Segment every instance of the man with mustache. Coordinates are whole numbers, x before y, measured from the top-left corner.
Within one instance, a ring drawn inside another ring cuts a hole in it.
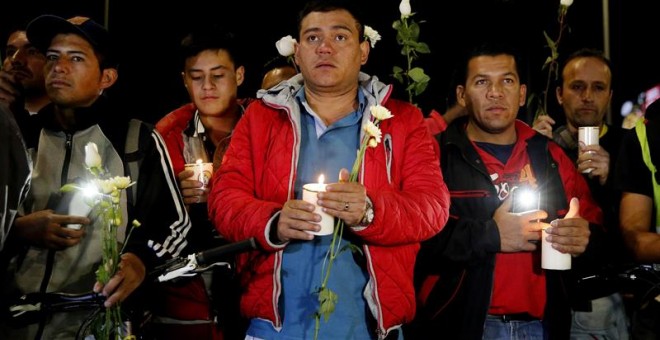
[[[257,92],[258,100],[249,105],[237,124],[219,170],[214,175],[208,202],[210,217],[220,234],[233,242],[254,237],[260,246],[258,251],[238,255],[236,270],[242,285],[241,314],[250,319],[245,340],[362,339],[403,340],[402,325],[413,320],[415,309],[414,289],[411,275],[419,243],[441,230],[448,218],[449,198],[421,111],[413,105],[391,97],[392,87],[359,70],[368,62],[371,45],[364,33],[365,24],[359,2],[343,0],[308,1],[298,15],[298,37],[293,56],[301,73],[271,88]],[[315,205],[303,200],[303,184],[316,182],[320,175],[326,176],[328,184],[315,203],[331,216],[344,221],[345,227],[335,235],[341,242],[330,276],[322,277],[327,253],[334,243],[332,235],[313,235],[320,230],[321,215],[314,212]],[[393,115],[378,126],[382,140],[359,154],[365,127],[372,123],[379,106]],[[333,311],[323,310],[319,302],[322,279],[338,298]],[[352,172],[358,180],[349,182],[349,170],[357,161],[359,166]]]
[[[572,293],[572,270],[549,270],[542,268],[541,229],[550,235],[545,238],[559,252],[572,255],[572,268],[590,264],[592,240],[599,235],[602,214],[592,198],[585,181],[559,146],[517,119],[519,108],[525,105],[527,86],[520,72],[521,58],[514,47],[498,41],[492,41],[475,46],[463,60],[457,70],[456,96],[458,104],[466,109],[468,115],[453,121],[444,132],[436,136],[440,150],[442,172],[451,196],[449,220],[442,230],[432,238],[423,242],[416,261],[415,268],[418,308],[406,338],[417,339],[429,334],[441,334],[443,339],[569,339],[571,308],[575,299]],[[516,209],[514,194],[527,188],[536,192],[541,200],[523,209]]]

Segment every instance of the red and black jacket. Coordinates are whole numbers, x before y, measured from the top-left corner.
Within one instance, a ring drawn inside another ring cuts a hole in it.
[[[460,119],[451,124],[447,131],[437,137],[441,151],[441,168],[451,196],[450,217],[447,225],[438,235],[423,243],[417,258],[415,272],[418,307],[415,322],[407,329],[412,337],[423,334],[444,334],[449,339],[481,339],[485,320],[488,313],[491,297],[496,255],[500,250],[500,238],[498,228],[492,216],[501,203],[484,163],[465,133],[466,119]],[[548,212],[548,221],[562,216],[567,212],[568,202],[574,196],[580,198],[580,214],[589,221],[593,234],[600,231],[601,212],[592,199],[585,181],[558,145],[539,134],[522,122],[516,122],[518,143],[525,143],[536,179],[548,198],[540,208]],[[550,333],[550,338],[565,339],[569,336],[571,320],[570,305],[572,282],[570,272],[546,271],[547,302],[543,321]]]

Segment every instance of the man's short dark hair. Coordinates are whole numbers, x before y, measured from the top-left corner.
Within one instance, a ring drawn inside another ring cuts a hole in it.
[[[364,35],[364,18],[358,0],[313,0],[308,2],[307,2],[303,9],[299,12],[298,19],[298,32],[300,32],[303,19],[312,12],[328,12],[338,10],[346,10],[351,14],[356,21],[359,35],[359,41],[362,42],[366,39]]]
[[[244,65],[242,50],[238,44],[238,40],[233,33],[226,30],[222,27],[214,24],[197,26],[183,38],[180,44],[180,65],[185,69],[185,63],[187,59],[193,57],[206,50],[223,50],[227,52],[236,69],[237,68]]]
[[[524,83],[522,69],[522,63],[519,50],[514,46],[505,42],[494,42],[490,41],[488,42],[483,42],[476,45],[471,49],[469,50],[456,70],[456,75],[455,79],[456,85],[461,85],[465,86],[467,80],[468,70],[468,65],[471,60],[477,57],[484,56],[488,56],[492,57],[502,55],[507,55],[513,57],[515,63],[516,71],[520,80],[521,84]]]

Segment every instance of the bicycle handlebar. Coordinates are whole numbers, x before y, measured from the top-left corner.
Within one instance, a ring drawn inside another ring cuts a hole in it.
[[[47,293],[27,293],[9,305],[10,318],[19,324],[27,324],[36,322],[45,315],[53,313],[102,307],[106,297],[99,293],[89,292],[81,294],[73,294],[54,292]],[[245,240],[224,245],[184,257],[173,258],[149,273],[150,277],[158,275],[157,280],[162,282],[181,277],[194,276],[217,264],[229,264],[222,261],[223,257],[257,249],[257,241],[253,238]]]
[[[196,260],[198,264],[203,266],[208,265],[221,260],[224,256],[236,254],[248,251],[257,249],[257,244],[255,238],[250,238],[245,240],[232,243],[207,250],[195,254]]]
[[[23,325],[38,322],[44,315],[48,315],[57,312],[62,312],[96,308],[102,306],[106,297],[98,293],[93,292],[78,294],[72,294],[64,293],[50,292],[48,293],[29,293],[22,296],[11,304],[9,308],[10,317],[13,323]]]
[[[250,238],[245,240],[232,243],[196,253],[197,254],[191,254],[186,257],[179,257],[171,259],[164,264],[155,268],[150,274],[151,277],[158,275],[156,280],[163,282],[182,277],[190,277],[209,269],[212,265],[230,265],[226,262],[222,262],[222,259],[227,256],[249,251],[257,249],[257,244],[255,238]]]

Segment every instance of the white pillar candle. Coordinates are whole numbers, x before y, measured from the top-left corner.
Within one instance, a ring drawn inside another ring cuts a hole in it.
[[[580,147],[592,145],[599,145],[599,126],[583,126],[578,128],[578,142]],[[590,173],[594,168],[588,168],[581,172],[584,173]]]
[[[552,247],[552,243],[546,240],[549,235],[544,228],[542,231],[542,268],[546,269],[559,270],[567,270],[571,269],[571,255],[567,253],[562,253],[556,249]]]
[[[320,236],[329,235],[333,233],[334,229],[334,217],[330,215],[323,211],[321,207],[317,205],[318,196],[317,196],[319,192],[326,192],[326,186],[323,182],[323,174],[319,178],[319,183],[309,183],[303,185],[303,195],[302,199],[307,202],[315,205],[314,213],[319,214],[322,219],[318,224],[320,225],[321,229],[317,232],[308,231],[309,234]]]

